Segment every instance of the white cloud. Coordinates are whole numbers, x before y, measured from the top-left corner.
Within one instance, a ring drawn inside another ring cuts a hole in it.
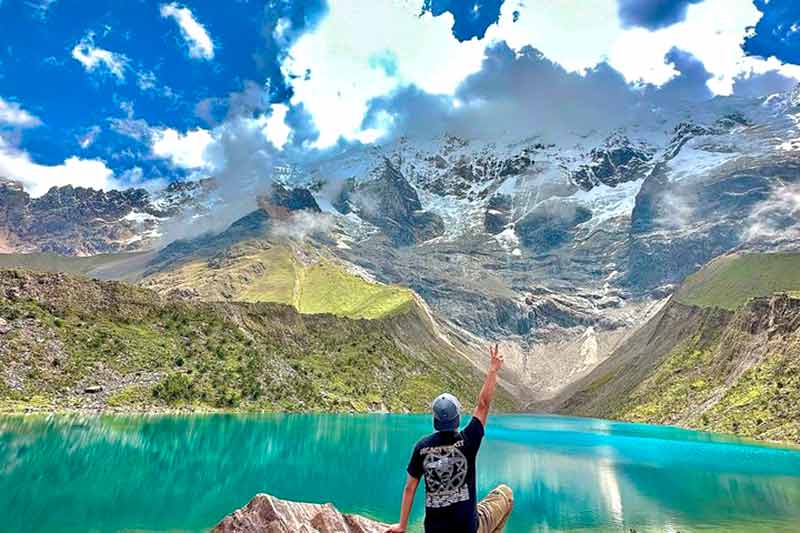
[[[165,18],[170,17],[176,21],[180,28],[181,32],[189,47],[189,55],[194,58],[211,60],[214,56],[214,45],[209,35],[204,26],[197,21],[192,13],[188,8],[182,7],[175,2],[168,4],[162,4],[160,7],[161,16]]]
[[[125,80],[125,69],[128,63],[128,59],[125,55],[112,52],[108,50],[96,47],[94,43],[94,33],[89,31],[72,50],[72,57],[81,63],[88,72],[93,72],[99,69],[107,71],[120,80]]]
[[[155,129],[151,133],[151,148],[154,155],[158,157],[170,160],[173,165],[188,169],[196,169],[207,168],[209,164],[206,154],[206,149],[214,142],[210,131],[200,128],[181,133],[171,128]]]
[[[168,85],[160,85],[156,75],[151,71],[145,70],[141,70],[136,73],[136,81],[138,88],[144,92],[151,92],[169,100],[174,100],[178,98],[174,91]]]
[[[286,124],[285,120],[288,110],[288,106],[279,103],[271,105],[271,115],[265,120],[264,135],[277,149],[281,150],[288,140],[292,131],[290,127]]]
[[[303,103],[313,117],[320,134],[317,144],[324,147],[335,143],[340,135],[348,139],[357,138],[361,129],[361,123],[370,99],[386,94],[405,85],[414,84],[426,91],[438,94],[451,94],[463,78],[480,69],[486,43],[476,40],[460,43],[452,34],[453,19],[449,12],[436,18],[428,13],[420,15],[422,2],[364,2],[360,0],[338,0],[329,4],[329,12],[314,31],[305,34],[295,42],[281,69],[294,88],[293,104]]]
[[[713,76],[708,85],[715,94],[730,94],[734,79],[743,72],[763,72],[770,69],[780,70],[784,75],[798,77],[800,68],[746,56],[741,46],[751,27],[755,26],[762,14],[750,0],[710,0],[690,5],[684,21],[656,31],[639,28],[622,28],[617,16],[617,0],[609,0],[587,3],[579,11],[564,4],[543,8],[529,1],[518,1],[504,3],[499,23],[487,31],[487,39],[506,40],[511,47],[518,49],[528,43],[569,70],[583,71],[605,60],[624,75],[629,82],[642,82],[661,85],[677,75],[677,71],[663,59],[673,46],[690,53],[699,59]],[[514,10],[521,12],[518,22],[513,22]]]
[[[88,129],[85,133],[78,138],[78,143],[81,148],[85,150],[92,145],[97,137],[101,131],[101,127],[94,125]]]
[[[0,96],[0,124],[10,125],[16,127],[26,128],[38,126],[42,123],[39,118],[31,114],[22,108],[18,103],[6,101]]]
[[[56,0],[30,0],[26,3],[30,8],[34,10],[35,14],[38,18],[42,20],[46,19],[49,13],[50,8],[58,1]],[[0,1],[0,6],[2,3]]]
[[[786,76],[800,78],[800,68],[744,55],[740,44],[762,15],[750,0],[709,0],[689,6],[686,20],[658,31],[622,27],[617,16],[617,0],[599,0],[584,3],[577,10],[572,2],[549,2],[545,0],[508,0],[503,4],[498,22],[489,27],[484,38],[460,42],[452,36],[452,17],[448,12],[437,18],[427,13],[420,16],[423,0],[409,0],[385,2],[363,2],[359,0],[330,0],[328,13],[316,27],[295,41],[282,65],[283,74],[294,89],[292,104],[304,104],[320,133],[317,146],[330,146],[341,136],[347,139],[373,139],[381,134],[379,130],[362,131],[362,121],[369,101],[411,84],[433,94],[452,95],[459,83],[479,69],[487,47],[505,40],[515,51],[530,45],[570,71],[583,72],[606,60],[629,81],[662,85],[678,74],[673,66],[665,62],[665,56],[674,46],[696,56],[711,74],[708,86],[716,94],[730,94],[737,74],[777,69]],[[278,23],[273,31],[278,37],[285,32],[284,23]],[[515,23],[514,11],[520,14]]]
[[[154,73],[150,71],[141,71],[137,73],[137,84],[139,88],[143,91],[154,90],[157,88],[157,81],[156,77]]]
[[[46,193],[51,187],[69,185],[87,187],[106,190],[121,188],[113,173],[102,160],[86,160],[72,156],[59,165],[44,165],[33,162],[28,154],[9,145],[0,136],[0,176],[21,181],[26,191],[32,196],[37,197]]]
[[[519,49],[527,45],[535,47],[550,59],[557,62],[567,69],[573,71],[580,71],[593,66],[605,59],[615,40],[622,31],[617,15],[617,0],[602,0],[582,3],[579,9],[570,2],[554,2],[543,5],[542,1],[519,0],[505,2],[502,7],[499,22],[488,29],[484,41],[506,41],[511,48]],[[519,19],[514,22],[514,11],[519,12]]]

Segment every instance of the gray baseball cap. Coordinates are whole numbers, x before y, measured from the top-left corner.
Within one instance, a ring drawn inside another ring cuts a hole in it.
[[[443,393],[434,400],[432,404],[432,408],[434,421],[434,428],[438,431],[454,431],[458,429],[460,422],[460,416],[461,406],[456,397],[448,393]]]

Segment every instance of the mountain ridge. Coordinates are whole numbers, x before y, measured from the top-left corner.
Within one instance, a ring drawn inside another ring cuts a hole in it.
[[[422,297],[437,317],[482,339],[502,341],[509,351],[508,365],[534,402],[542,400],[587,374],[652,314],[659,304],[686,277],[714,257],[733,251],[794,251],[800,246],[800,228],[791,201],[800,185],[800,154],[790,140],[800,136],[795,91],[762,98],[720,97],[669,115],[657,110],[624,127],[548,137],[546,132],[534,132],[525,138],[467,139],[453,135],[390,139],[376,146],[347,145],[304,161],[279,161],[281,172],[241,186],[243,191],[259,191],[278,204],[259,209],[254,195],[242,213],[223,230],[208,231],[230,214],[214,188],[195,194],[173,219],[158,220],[155,231],[164,232],[162,247],[127,264],[117,264],[100,272],[103,277],[123,276],[129,280],[177,271],[187,263],[223,258],[247,240],[270,241],[279,230],[283,240],[305,243],[381,284],[404,286]],[[154,205],[184,205],[157,200]]]

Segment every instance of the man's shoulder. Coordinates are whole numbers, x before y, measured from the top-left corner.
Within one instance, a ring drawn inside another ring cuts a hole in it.
[[[461,435],[468,440],[472,439],[474,440],[481,439],[484,434],[484,426],[482,422],[478,418],[473,416],[467,426],[461,431]]]
[[[436,432],[426,435],[419,439],[415,445],[415,449],[418,449],[431,446],[436,445],[438,441]]]

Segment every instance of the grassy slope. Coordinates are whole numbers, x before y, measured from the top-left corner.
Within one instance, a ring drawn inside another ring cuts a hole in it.
[[[424,346],[415,351],[400,347],[394,336],[397,317],[375,320],[354,320],[325,315],[300,315],[290,307],[276,304],[163,302],[153,292],[125,284],[93,281],[67,276],[0,271],[0,295],[10,291],[17,296],[0,299],[0,407],[13,410],[24,407],[145,409],[182,407],[257,410],[427,410],[430,399],[443,390],[450,390],[468,400],[476,396],[482,377],[460,357],[444,349]],[[500,391],[499,408],[513,408],[509,397]],[[101,393],[86,393],[85,388],[97,385],[104,387]],[[419,321],[409,312],[401,320]]]
[[[638,386],[621,406],[608,414],[617,418],[636,421],[687,425],[696,428],[737,434],[755,438],[800,443],[800,414],[796,407],[800,402],[800,332],[796,329],[800,321],[800,301],[788,298],[752,302],[732,316],[719,329],[703,329],[700,334],[686,339],[673,349],[650,376]],[[771,332],[755,326],[765,318],[779,329]],[[788,312],[775,312],[774,307],[784,307]]]
[[[770,295],[777,292],[787,292],[800,291],[800,254],[777,253],[775,254],[742,254],[722,256],[712,261],[695,274],[688,276],[674,297],[682,303],[703,307],[717,307],[734,311],[751,298]]]
[[[247,243],[233,247],[229,256],[223,259],[197,260],[185,263],[172,270],[155,274],[146,279],[145,284],[161,292],[177,288],[197,290],[204,299],[283,303],[291,305],[303,313],[329,313],[352,318],[382,318],[408,309],[414,300],[413,292],[404,288],[374,283],[347,271],[333,260],[317,257],[305,264],[298,259],[293,250],[286,246],[278,245],[266,247],[262,244]]]
[[[800,302],[794,296],[800,286],[800,254],[730,255],[717,259],[689,278],[676,294],[675,300],[585,380],[562,405],[566,412],[644,422],[678,424],[701,429],[734,433],[755,438],[800,443],[800,413],[794,406],[800,405]]]

